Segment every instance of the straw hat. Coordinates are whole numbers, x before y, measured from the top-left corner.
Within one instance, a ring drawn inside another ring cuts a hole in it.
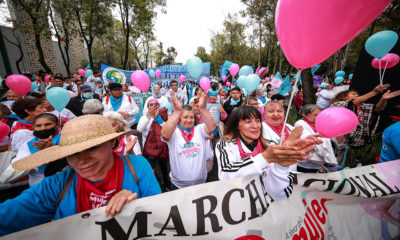
[[[72,155],[108,141],[126,133],[124,132],[117,133],[112,126],[110,121],[105,117],[101,115],[86,115],[72,119],[67,122],[61,132],[60,141],[59,145],[41,150],[36,153],[17,161],[13,164],[13,168],[17,170],[29,170],[50,162]]]

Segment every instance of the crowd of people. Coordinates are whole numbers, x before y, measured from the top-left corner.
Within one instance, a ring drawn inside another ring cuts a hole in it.
[[[327,79],[315,88],[319,88],[316,104],[304,104],[301,85],[291,87],[295,91],[294,104],[298,118],[293,125],[285,122],[290,94],[281,95],[265,78],[253,93],[246,93],[229,78],[230,85],[221,80],[212,81],[210,89],[203,89],[195,82],[180,83],[172,79],[167,86],[155,82],[149,90],[151,94],[144,102],[144,106],[138,106],[130,94],[139,92],[136,87],[101,79],[97,70],[88,78],[78,76],[64,77],[60,74],[49,76],[45,71],[39,71],[34,76],[26,74],[38,86],[25,96],[18,95],[3,83],[3,88],[7,88],[0,104],[0,120],[10,127],[10,135],[0,140],[1,163],[0,176],[0,236],[99,207],[106,206],[106,215],[113,216],[121,211],[125,204],[133,200],[212,181],[257,174],[262,177],[266,193],[276,200],[289,198],[292,191],[293,172],[316,173],[343,169],[347,148],[358,148],[370,144],[379,123],[379,114],[386,106],[388,100],[400,95],[400,90],[391,92],[388,85],[378,85],[370,92],[361,96],[345,82],[331,82]],[[346,135],[329,138],[320,137],[316,128],[316,118],[321,111],[331,106],[347,108],[356,114],[359,122],[355,130]],[[396,122],[384,131],[381,155],[378,162],[400,159],[400,124]],[[45,93],[54,86],[70,90],[71,98],[66,108],[59,112],[47,101]],[[394,106],[393,121],[400,120],[400,106]],[[377,104],[366,103],[368,99],[377,95],[381,97]],[[140,111],[141,115],[138,123],[134,119]]]

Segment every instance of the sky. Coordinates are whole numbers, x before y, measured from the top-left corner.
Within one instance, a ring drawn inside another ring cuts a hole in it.
[[[246,7],[239,0],[167,0],[166,14],[158,14],[155,26],[155,35],[158,41],[163,42],[164,51],[170,46],[174,46],[178,53],[176,62],[185,64],[188,59],[194,56],[199,46],[204,46],[209,54],[210,52],[210,39],[212,35],[212,31],[216,32],[222,30],[225,17],[230,13],[237,13]]]

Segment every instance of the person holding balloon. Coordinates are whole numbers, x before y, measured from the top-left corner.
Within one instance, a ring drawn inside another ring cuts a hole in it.
[[[39,151],[59,144],[60,136],[59,122],[57,117],[52,114],[44,113],[37,116],[33,121],[33,136],[35,136],[33,139],[23,144],[19,149],[15,158],[13,158],[11,164],[15,163],[21,159],[35,153]],[[32,186],[38,183],[45,177],[44,172],[46,168],[47,164],[43,165],[28,171],[18,171],[14,169],[11,165],[0,175],[0,183],[9,183],[19,179],[27,174],[29,177],[29,185]]]
[[[348,145],[352,148],[359,148],[371,142],[374,134],[376,130],[379,120],[377,120],[377,113],[382,111],[385,109],[388,100],[395,97],[400,96],[400,90],[395,91],[387,90],[390,85],[388,84],[376,86],[373,90],[361,96],[360,97],[357,91],[352,89],[342,92],[338,93],[335,97],[331,102],[331,106],[342,107],[349,109],[355,113],[358,117],[359,122],[356,129],[347,135],[346,136],[346,141]],[[383,94],[377,104],[373,104],[365,103],[367,100],[381,94]],[[374,126],[371,125],[375,122]]]
[[[217,143],[215,153],[218,164],[218,175],[220,180],[231,179],[239,177],[257,174],[261,176],[266,192],[275,200],[281,200],[289,197],[293,188],[291,185],[293,178],[289,173],[289,166],[299,161],[307,159],[311,157],[306,153],[313,150],[316,138],[310,139],[299,139],[300,133],[292,134],[288,140],[282,145],[268,145],[265,141],[262,135],[262,125],[261,114],[256,108],[248,106],[240,106],[232,112],[225,126],[224,134],[224,138]]]
[[[333,150],[332,145],[330,138],[322,138],[321,136],[322,144],[316,145],[313,152],[310,152],[311,158],[297,163],[297,171],[302,172],[315,173],[319,171],[323,167],[325,163],[331,165],[337,164],[337,160]],[[308,104],[302,107],[302,113],[303,119],[297,121],[294,125],[295,128],[301,126],[303,130],[301,138],[303,139],[313,135],[318,134],[315,123],[318,115],[321,111],[317,105],[312,104]]]
[[[198,120],[195,112],[190,105],[182,105],[172,90],[170,94],[175,110],[163,127],[161,133],[163,141],[167,143],[169,150],[169,155],[171,171],[170,173],[171,185],[171,190],[182,188],[198,184],[205,183],[207,178],[207,171],[206,162],[209,156],[204,150],[206,146],[208,138],[216,128],[216,124],[212,116],[206,107],[208,96],[208,91],[203,93],[199,101],[200,114],[205,124],[197,124]]]

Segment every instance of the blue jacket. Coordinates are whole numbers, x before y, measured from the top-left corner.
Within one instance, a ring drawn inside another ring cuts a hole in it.
[[[384,130],[382,137],[382,146],[381,153],[380,162],[384,162],[389,161],[400,159],[400,121],[397,121],[397,122],[391,125]]]
[[[45,178],[39,183],[26,190],[17,197],[6,201],[0,204],[0,236],[18,231],[45,223],[53,219],[59,219],[73,215],[77,213],[77,176],[76,172],[72,183],[59,206],[56,208],[56,203],[67,181],[69,176],[73,173],[72,168],[68,169],[50,177]],[[144,157],[140,156],[129,155],[138,179],[139,185],[137,185],[127,164],[123,157],[124,165],[124,174],[123,178],[122,189],[126,189],[137,193],[139,198],[160,194],[161,190],[150,165]]]

